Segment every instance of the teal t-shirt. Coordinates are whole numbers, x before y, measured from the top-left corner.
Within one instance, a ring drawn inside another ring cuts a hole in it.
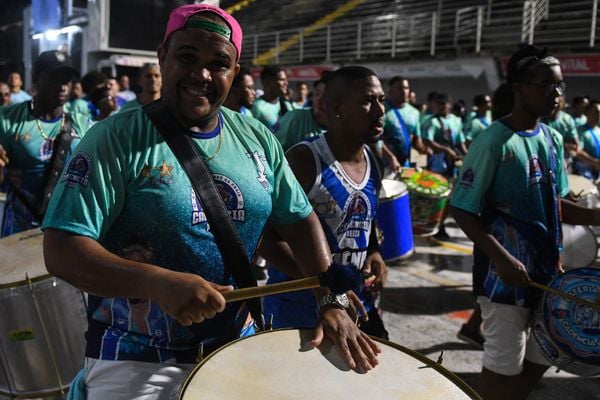
[[[592,127],[588,126],[587,123],[578,128],[578,134],[580,145],[583,149],[586,152],[590,155],[595,158],[600,158],[600,127],[596,126]]]
[[[288,112],[280,119],[275,132],[275,135],[283,147],[284,151],[286,151],[296,144],[308,138],[319,135],[325,131],[325,128],[320,126],[315,119],[311,108],[299,109]]]
[[[421,136],[420,114],[418,110],[408,103],[404,103],[401,107],[396,107],[387,101],[384,123],[384,130],[383,135],[384,141],[397,158],[400,163],[404,164],[405,161],[409,159],[411,142],[412,138]]]
[[[572,141],[578,138],[577,129],[573,117],[567,113],[560,110],[556,118],[546,118],[542,120],[544,123],[557,131],[562,135],[564,142]]]
[[[232,279],[224,271],[220,254],[200,203],[192,189],[190,181],[171,151],[142,109],[115,115],[94,125],[81,143],[64,173],[52,199],[43,227],[59,229],[95,239],[111,252],[126,257],[132,255],[168,269],[197,274],[210,281],[222,284],[233,284]],[[229,212],[249,258],[253,255],[261,232],[268,220],[275,225],[295,223],[307,217],[312,210],[307,198],[287,164],[281,147],[272,134],[259,122],[222,107],[219,126],[213,132],[193,135],[201,154],[207,157],[217,155],[206,162]],[[92,319],[88,333],[88,356],[110,360],[168,361],[172,359],[193,361],[200,342],[208,344],[223,343],[232,339],[230,329],[236,318],[237,306],[230,304],[224,312],[205,322],[186,327],[180,325],[150,300],[135,300],[136,307],[130,306],[134,299],[90,297],[89,310]]]
[[[31,111],[31,100],[4,108],[0,112],[0,143],[7,153],[10,161],[6,169],[6,179],[4,184],[7,191],[7,198],[5,206],[5,215],[0,236],[6,236],[37,227],[38,223],[29,210],[14,193],[13,187],[17,187],[30,204],[37,209],[42,203],[42,198],[48,177],[55,145],[55,139],[60,131],[62,117],[50,121],[38,120],[39,127]],[[87,116],[75,113],[69,113],[73,130],[70,148],[72,152],[88,129],[90,122]]]
[[[255,100],[251,109],[253,116],[268,127],[272,131],[276,131],[276,125],[280,117],[279,116],[281,109],[279,97],[274,103],[265,101],[262,97]],[[288,112],[294,109],[292,105],[289,101],[285,101]]]
[[[471,118],[469,122],[467,130],[465,136],[467,140],[472,141],[482,132],[489,127],[491,123],[491,119],[489,115],[483,116],[477,114]]]
[[[587,118],[585,114],[583,114],[579,117],[573,117],[574,122],[577,129],[582,126],[587,124]]]
[[[499,211],[537,232],[547,232],[540,240],[548,236],[548,225],[547,215],[553,215],[556,209],[549,209],[552,200],[549,182],[549,146],[540,124],[534,132],[515,132],[501,121],[495,121],[488,129],[485,134],[477,136],[471,145],[466,156],[451,198],[450,205],[474,214],[486,214],[491,210]],[[485,295],[494,301],[512,304],[529,305],[531,300],[531,292],[502,285],[491,263],[480,265],[476,257],[474,272],[474,292],[479,295]],[[522,240],[520,233],[508,228],[503,218],[496,218],[491,221],[486,220],[486,229],[514,256],[523,262],[533,279],[541,276],[547,284],[549,266],[540,266],[529,257],[530,248],[526,240]],[[565,196],[570,192],[564,163],[562,135],[548,127],[552,139],[556,158],[555,175],[559,196]]]
[[[134,99],[134,100],[129,101],[119,108],[118,112],[124,112],[133,109],[141,107],[141,104],[138,99]]]
[[[75,99],[69,101],[65,103],[63,107],[66,112],[71,113],[75,112],[88,117],[91,118],[91,115],[88,102],[82,99]]]
[[[453,114],[449,113],[446,117],[438,116],[433,116],[427,121],[427,125],[422,132],[423,138],[432,141],[434,141],[444,146],[455,146],[458,144],[465,142],[465,137],[463,133],[461,119]]]

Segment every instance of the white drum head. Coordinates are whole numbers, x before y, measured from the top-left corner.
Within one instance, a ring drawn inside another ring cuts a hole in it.
[[[255,335],[233,343],[218,350],[196,367],[184,385],[180,399],[187,400],[209,400],[284,399],[288,400],[327,399],[354,399],[359,398],[376,400],[397,399],[462,399],[477,398],[476,393],[454,375],[425,357],[406,349],[409,353],[414,353],[419,359],[392,344],[378,343],[383,352],[379,355],[380,365],[367,373],[358,373],[348,369],[335,348],[327,341],[318,349],[312,349],[307,345],[314,333],[310,330],[277,330]]]
[[[568,179],[570,191],[577,197],[581,197],[582,198],[590,196],[598,196],[598,189],[594,183],[590,180],[582,176],[572,174],[568,174]]]
[[[598,247],[594,233],[589,226],[562,224],[563,238],[563,245],[562,260],[564,269],[569,270],[574,268],[578,268],[590,266],[597,258]]]
[[[2,256],[0,260],[0,287],[7,286],[17,285],[26,281],[26,274],[32,279],[39,278],[48,274],[44,264],[43,255],[43,234],[40,228],[26,231],[0,239],[0,253]]]
[[[382,186],[379,195],[379,199],[388,199],[396,197],[408,191],[407,185],[403,182],[398,180],[384,179],[382,181]]]

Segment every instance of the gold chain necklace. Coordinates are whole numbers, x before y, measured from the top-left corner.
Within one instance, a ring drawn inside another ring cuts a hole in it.
[[[216,152],[211,156],[207,158],[204,158],[205,161],[209,161],[213,159],[220,153],[222,146],[222,124],[221,117],[219,114],[219,141],[218,143]]]
[[[30,104],[30,108],[35,121],[37,127],[42,137],[46,140],[53,140],[56,138],[54,137],[50,138],[42,127],[39,121],[39,118],[36,118],[34,112],[34,102],[33,97]],[[66,116],[64,111],[63,110],[60,126],[59,133],[63,129],[65,122]]]

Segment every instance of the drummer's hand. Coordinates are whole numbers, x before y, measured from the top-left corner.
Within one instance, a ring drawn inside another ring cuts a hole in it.
[[[325,336],[333,343],[337,346],[343,359],[350,368],[367,371],[373,368],[378,364],[377,355],[381,350],[377,345],[368,335],[361,331],[351,319],[346,311],[338,308],[331,307],[323,310],[320,316],[311,345],[315,347],[320,345]]]
[[[458,158],[458,156],[456,152],[452,149],[448,147],[449,148],[446,148],[445,152],[449,158],[453,161],[457,160]]]
[[[0,182],[2,182],[4,177],[3,170],[4,166],[5,168],[9,161],[7,154],[7,153],[1,145],[0,146]]]
[[[349,300],[350,304],[349,309],[347,310],[352,320],[357,321],[359,317],[364,322],[368,321],[368,314],[364,305],[356,293],[352,290],[348,290],[345,294],[346,294]]]
[[[384,261],[379,251],[375,251],[368,255],[365,260],[362,271],[364,275],[372,275],[375,279],[371,282],[365,282],[365,286],[371,291],[376,293],[382,290],[387,280],[388,270],[387,266]]]
[[[402,166],[398,160],[395,156],[392,156],[390,159],[390,167],[393,172],[398,172],[401,168]]]
[[[225,309],[226,302],[221,293],[228,291],[233,290],[232,286],[223,286],[205,280],[197,275],[165,270],[164,276],[155,283],[153,300],[158,303],[162,310],[174,318],[184,326],[188,326],[194,323],[199,323],[207,319],[213,318],[218,313]]]
[[[528,285],[530,281],[528,274],[524,265],[518,260],[512,256],[507,256],[498,261],[494,260],[497,272],[500,278],[505,284],[515,286],[524,287]]]

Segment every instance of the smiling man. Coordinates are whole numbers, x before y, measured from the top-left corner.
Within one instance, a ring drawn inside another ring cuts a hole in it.
[[[94,125],[69,164],[53,199],[45,223],[45,256],[48,270],[90,294],[86,360],[87,371],[80,375],[85,384],[88,400],[113,398],[158,399],[170,398],[174,389],[187,375],[201,350],[206,355],[223,344],[253,332],[246,307],[237,303],[226,303],[222,293],[233,289],[234,283],[224,266],[214,235],[188,177],[143,108],[113,116]],[[171,13],[164,40],[158,51],[163,84],[162,97],[155,104],[164,104],[192,139],[211,174],[249,257],[254,253],[267,219],[301,257],[299,264],[304,275],[318,274],[329,267],[331,259],[318,219],[284,159],[283,152],[273,135],[258,121],[221,107],[239,70],[242,32],[236,20],[219,8],[204,4],[193,4],[177,8]],[[356,328],[345,310],[333,307],[324,311],[312,344],[318,345],[324,334],[341,347],[341,353],[350,367],[369,369],[376,365],[377,346]],[[317,292],[319,298],[327,296],[328,289]]]
[[[4,221],[0,236],[6,236],[39,226],[56,181],[52,176],[61,172],[64,162],[86,131],[89,123],[87,117],[74,113],[69,114],[63,111],[63,106],[69,99],[71,79],[79,73],[71,66],[69,57],[59,51],[47,51],[39,55],[33,66],[33,80],[37,88],[37,93],[33,99],[4,108],[0,112],[0,183],[5,178],[8,191]],[[59,133],[68,129],[69,137],[65,139]],[[57,155],[62,151],[60,158],[56,161]]]

